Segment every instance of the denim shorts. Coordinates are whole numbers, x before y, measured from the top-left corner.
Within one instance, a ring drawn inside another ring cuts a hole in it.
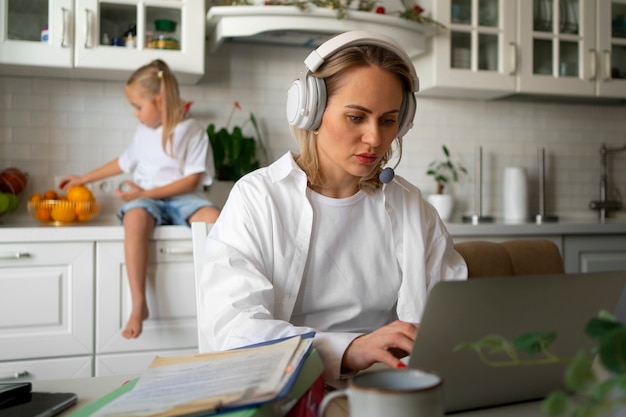
[[[188,219],[191,216],[200,208],[209,206],[210,207],[215,206],[202,193],[191,193],[167,198],[159,199],[142,198],[130,201],[123,205],[118,211],[117,216],[121,222],[125,213],[131,209],[138,208],[144,208],[151,216],[155,218],[156,226],[163,225],[184,225],[189,226]]]

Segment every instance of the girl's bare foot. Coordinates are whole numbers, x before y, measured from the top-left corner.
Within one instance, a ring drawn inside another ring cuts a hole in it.
[[[125,328],[122,332],[122,336],[128,339],[138,338],[142,332],[143,321],[148,318],[149,314],[147,307],[141,309],[140,314],[137,314],[133,311],[130,316]]]

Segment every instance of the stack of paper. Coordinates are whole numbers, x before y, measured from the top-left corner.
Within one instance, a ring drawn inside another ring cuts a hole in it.
[[[302,395],[323,372],[323,366],[316,351],[311,349],[312,338],[296,337],[254,347],[230,351],[169,357],[157,357],[146,372],[122,394],[118,393],[94,406],[76,412],[76,416],[110,417],[119,416],[165,417],[209,415],[215,413],[223,413],[237,409],[251,409],[263,404],[272,404],[272,415],[282,415],[288,410],[280,410],[279,404],[291,407],[297,398],[290,404],[277,401],[290,396],[301,372],[312,356],[315,363],[309,365],[304,388],[300,386],[298,395]]]

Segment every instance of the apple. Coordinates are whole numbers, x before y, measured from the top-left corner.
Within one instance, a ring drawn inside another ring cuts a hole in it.
[[[9,167],[0,172],[0,191],[2,192],[15,194],[17,195],[21,193],[26,186],[27,182],[27,176],[22,171],[15,167]]]

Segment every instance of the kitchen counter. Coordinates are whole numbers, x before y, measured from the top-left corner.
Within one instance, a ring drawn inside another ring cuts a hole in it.
[[[104,216],[99,216],[91,222],[61,226],[43,224],[28,216],[17,216],[0,219],[0,243],[15,242],[22,242],[79,241],[119,241],[124,239],[124,231],[114,214]],[[191,228],[183,226],[158,226],[153,234],[154,239],[191,239]]]
[[[66,226],[54,226],[42,224],[28,216],[16,216],[0,219],[0,243],[38,241],[36,242],[59,241],[72,241],[95,240],[101,241],[114,240],[123,240],[124,235],[122,227],[114,215],[98,216],[93,222]],[[591,219],[575,219],[551,223],[537,224],[533,223],[515,224],[508,224],[499,222],[474,225],[467,223],[446,223],[448,230],[453,237],[522,237],[526,236],[531,237],[562,235],[626,235],[626,223],[625,219],[609,220],[603,224]],[[155,229],[154,239],[191,239],[191,229],[184,226],[163,226]]]

